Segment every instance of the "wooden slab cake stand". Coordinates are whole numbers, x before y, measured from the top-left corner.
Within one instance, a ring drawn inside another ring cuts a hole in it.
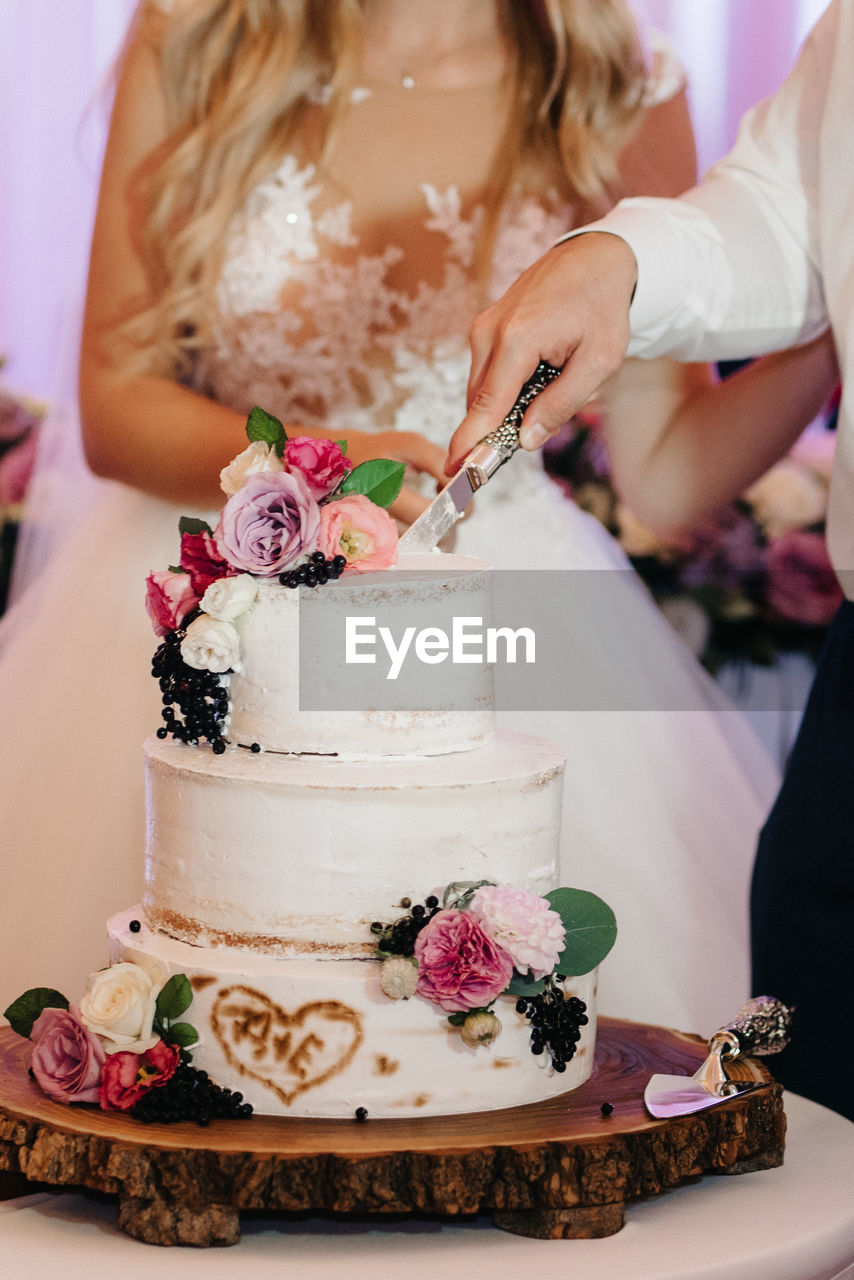
[[[137,1239],[156,1244],[223,1245],[239,1241],[241,1210],[440,1215],[490,1214],[498,1227],[537,1238],[586,1238],[612,1235],[622,1227],[627,1200],[652,1195],[705,1172],[740,1173],[781,1165],[786,1131],[781,1088],[756,1059],[733,1063],[732,1076],[768,1082],[766,1086],[694,1115],[663,1121],[650,1119],[643,1106],[643,1090],[652,1073],[691,1074],[705,1058],[707,1047],[701,1039],[657,1027],[600,1018],[594,1072],[588,1082],[565,1097],[506,1110],[437,1118],[356,1122],[256,1116],[247,1121],[218,1121],[203,1129],[193,1124],[147,1125],[119,1114],[57,1104],[47,1098],[27,1075],[29,1044],[7,1028],[0,1030],[0,1169],[8,1190],[14,1173],[19,1195],[28,1182],[92,1189],[118,1197],[119,1227]]]

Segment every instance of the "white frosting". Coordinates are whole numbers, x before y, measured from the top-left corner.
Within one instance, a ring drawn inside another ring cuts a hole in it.
[[[261,583],[255,606],[235,621],[240,635],[240,667],[229,681],[231,708],[227,736],[233,742],[281,752],[335,754],[344,759],[362,759],[387,755],[430,755],[476,748],[488,739],[494,728],[492,668],[485,663],[445,665],[441,672],[443,705],[438,706],[431,686],[425,703],[419,704],[417,682],[426,669],[412,663],[388,689],[399,700],[390,711],[370,706],[363,710],[311,710],[301,709],[300,686],[311,688],[344,670],[343,655],[331,642],[300,653],[300,609],[314,610],[322,629],[324,607],[345,605],[347,614],[379,617],[400,637],[405,627],[421,628],[436,623],[437,617],[482,617],[486,627],[492,615],[487,564],[465,556],[437,555],[403,556],[395,569],[364,575],[347,575],[314,591],[283,588],[278,582]],[[346,676],[338,680],[343,692],[347,684]],[[436,684],[437,668],[430,669]],[[376,658],[385,660],[382,648]]]
[[[543,1100],[579,1086],[592,1072],[595,1035],[595,973],[566,982],[567,993],[579,996],[588,1005],[589,1024],[583,1028],[577,1051],[562,1075],[553,1071],[545,1056],[532,1056],[528,1023],[516,1012],[514,997],[501,997],[495,1006],[503,1029],[491,1047],[467,1048],[440,1008],[419,997],[394,1002],[380,991],[378,961],[282,960],[249,952],[188,946],[143,927],[137,934],[129,931],[129,921],[140,914],[138,909],[110,920],[111,961],[158,962],[170,973],[184,972],[194,985],[194,1001],[186,1017],[199,1032],[202,1042],[193,1051],[194,1065],[205,1068],[217,1083],[242,1092],[259,1113],[346,1118],[364,1106],[371,1118],[425,1116],[503,1108]]]
[[[222,755],[153,737],[146,742],[147,847],[144,903],[149,922],[189,942],[248,946],[286,955],[362,955],[370,951],[370,922],[393,918],[402,895],[425,895],[456,880],[488,879],[517,885],[541,894],[554,887],[565,757],[555,743],[501,730],[479,750],[426,758],[355,762],[261,754],[234,747]]]

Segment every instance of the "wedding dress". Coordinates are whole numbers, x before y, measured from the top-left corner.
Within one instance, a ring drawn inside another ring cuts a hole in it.
[[[749,730],[666,623],[610,536],[552,485],[536,455],[519,453],[478,496],[474,513],[456,529],[455,551],[481,556],[500,569],[602,570],[615,574],[609,600],[627,669],[613,661],[581,616],[558,617],[567,670],[602,681],[604,709],[514,713],[507,722],[560,743],[567,753],[561,883],[593,889],[613,905],[621,934],[600,979],[603,1013],[708,1033],[734,1013],[748,992],[747,891],[756,835],[776,791],[775,771]],[[324,426],[332,436],[351,430],[407,430],[445,446],[464,409],[470,322],[482,304],[474,258],[483,186],[492,157],[477,145],[495,107],[485,89],[416,90],[359,90],[328,171],[288,154],[254,192],[232,229],[217,299],[216,341],[198,363],[197,387],[243,412],[258,403],[289,425]],[[104,918],[140,897],[144,830],[141,742],[159,724],[159,697],[147,670],[155,642],[143,610],[143,579],[176,559],[178,508],[111,483],[30,594],[28,626],[17,628],[0,666],[3,735],[0,789],[5,854],[0,919],[3,997],[35,984],[60,986],[74,999],[86,974],[104,962]],[[490,292],[495,297],[575,220],[573,212],[535,172],[511,196],[496,228]],[[666,669],[673,708],[667,711],[653,686]],[[623,710],[622,684],[629,681],[643,710]],[[436,126],[424,131],[425,110]]]

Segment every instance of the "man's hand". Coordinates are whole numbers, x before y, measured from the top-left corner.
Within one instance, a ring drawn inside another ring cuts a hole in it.
[[[504,296],[477,317],[471,332],[472,365],[467,394],[468,413],[451,440],[444,470],[452,476],[471,447],[500,424],[540,360],[562,368],[562,374],[536,398],[523,419],[520,441],[524,449],[537,449],[567,421],[621,365],[629,340],[629,307],[638,272],[634,255],[625,241],[609,233],[590,232],[553,247],[517,279]]]

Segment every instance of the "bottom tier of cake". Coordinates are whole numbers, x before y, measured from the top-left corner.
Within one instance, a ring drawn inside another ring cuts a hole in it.
[[[112,917],[109,923],[110,962],[128,960],[146,967],[157,966],[164,977],[184,972],[193,987],[193,1004],[187,1015],[201,1038],[193,1053],[193,1064],[206,1070],[218,1084],[240,1091],[259,1113],[347,1119],[363,1107],[369,1116],[395,1118],[486,1111],[536,1102],[573,1090],[588,1078],[593,1068],[596,1020],[596,972],[566,982],[566,992],[586,1002],[588,1018],[574,1056],[562,1074],[553,1070],[546,1055],[531,1054],[529,1025],[511,997],[501,997],[495,1007],[503,1028],[491,1046],[468,1047],[441,1009],[420,997],[394,1001],[379,988],[379,962],[373,960],[283,959],[245,951],[196,947],[147,928],[140,907]]]

